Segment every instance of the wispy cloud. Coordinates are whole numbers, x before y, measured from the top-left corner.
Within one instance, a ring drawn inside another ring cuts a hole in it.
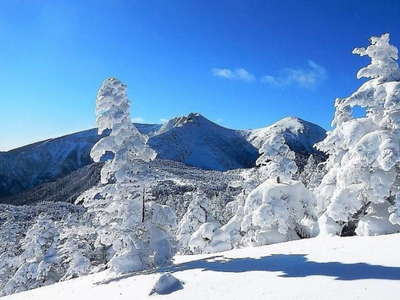
[[[132,122],[137,123],[143,123],[145,120],[141,117],[134,117],[133,119],[132,117]]]
[[[234,70],[227,68],[213,68],[211,71],[214,76],[232,80],[240,80],[249,82],[255,80],[255,76],[243,68],[234,69]]]
[[[170,120],[166,118],[161,118],[160,121],[163,125],[164,124],[168,122]]]
[[[311,60],[308,60],[308,66],[304,68],[286,68],[279,72],[277,76],[270,75],[266,75],[261,78],[261,82],[272,85],[280,87],[291,85],[296,85],[303,88],[313,88],[321,82],[326,79],[327,75],[326,69],[320,65]]]

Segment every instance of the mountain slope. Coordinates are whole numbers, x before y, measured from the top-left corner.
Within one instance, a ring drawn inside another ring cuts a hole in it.
[[[103,300],[116,299],[149,299],[161,297],[165,299],[291,299],[323,300],[328,299],[394,299],[399,292],[400,268],[400,258],[397,252],[400,234],[383,236],[372,237],[330,238],[314,238],[254,248],[247,248],[209,255],[185,256],[177,256],[173,266],[157,271],[150,271],[117,277],[104,272],[5,297],[4,300],[10,300],[91,299]],[[161,272],[169,272],[184,283],[182,289],[163,296],[148,296]]]
[[[0,197],[9,196],[36,186],[39,184],[56,180],[69,174],[73,171],[92,163],[90,156],[90,151],[94,144],[102,137],[97,134],[97,129],[91,129],[80,132],[71,134],[53,139],[49,139],[5,152],[0,152]],[[159,125],[143,124],[137,124],[138,130],[145,134],[149,134],[159,129]]]
[[[100,138],[97,134],[96,130],[93,129],[69,135],[36,143],[9,151],[0,154],[0,195],[5,195],[14,194],[18,192],[34,186],[40,183],[54,180],[63,175],[65,175],[91,162],[89,155],[90,150],[93,145]]]
[[[103,163],[92,163],[73,171],[67,175],[50,182],[46,182],[35,186],[34,187],[23,191],[18,194],[0,197],[0,204],[25,205],[34,205],[40,202],[61,202],[74,203],[77,197],[85,191],[99,183],[100,179],[100,173]]]

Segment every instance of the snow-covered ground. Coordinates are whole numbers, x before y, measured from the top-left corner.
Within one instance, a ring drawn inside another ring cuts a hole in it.
[[[112,277],[106,272],[100,273],[5,297],[4,300],[47,300],[94,299],[98,300],[131,299],[236,299],[307,299],[396,299],[400,292],[400,234],[373,237],[321,238],[306,239],[261,247],[240,249],[214,254],[176,257],[174,265],[161,271],[170,272],[178,279],[184,282],[183,288],[167,295],[148,295],[162,272],[148,271],[138,274],[129,274],[118,278]]]

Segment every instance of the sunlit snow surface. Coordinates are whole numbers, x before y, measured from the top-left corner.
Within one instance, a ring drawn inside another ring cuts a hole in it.
[[[101,300],[120,299],[217,299],[319,299],[383,299],[392,298],[400,292],[400,258],[398,254],[400,234],[373,237],[329,238],[313,238],[261,247],[240,249],[208,255],[184,256],[177,256],[174,266],[158,271],[151,271],[135,274],[129,274],[119,278],[112,277],[109,273],[104,272],[5,297],[4,300],[91,299]],[[183,288],[167,295],[148,295],[162,272],[168,272],[184,283]]]

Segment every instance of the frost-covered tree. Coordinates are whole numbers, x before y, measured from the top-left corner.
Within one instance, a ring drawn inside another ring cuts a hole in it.
[[[94,240],[90,234],[85,234],[86,229],[90,229],[90,219],[85,216],[83,207],[65,203],[58,203],[44,202],[36,205],[24,206],[0,205],[1,217],[3,222],[0,222],[0,295],[6,295],[50,284],[73,277],[68,275],[69,271],[78,266],[71,264],[78,252],[95,263],[98,263],[93,258],[92,247]],[[74,242],[84,247],[71,247]]]
[[[297,169],[293,167],[284,169],[274,168],[273,176],[268,175],[269,179],[258,185],[254,172],[242,172],[243,179],[242,184],[243,192],[236,196],[236,200],[228,204],[235,212],[232,218],[226,223],[221,225],[210,220],[200,226],[191,236],[188,244],[192,253],[210,253],[222,251],[244,246],[269,244],[307,237],[315,236],[316,232],[315,199],[312,193],[307,190],[301,182],[288,178],[295,173],[284,171]],[[271,157],[275,161],[270,165],[274,165],[276,161],[289,160],[288,156],[284,156],[285,158],[281,160],[282,157]],[[265,148],[265,152],[272,153],[269,149]],[[263,167],[267,167],[271,162],[267,162]],[[282,140],[280,140],[280,147],[282,147]],[[246,192],[248,187],[251,192]],[[281,178],[278,183],[277,177]]]
[[[313,154],[308,157],[307,162],[304,167],[298,179],[305,185],[308,190],[313,191],[320,185],[323,178],[326,174],[325,157]]]
[[[235,214],[238,207],[242,205],[243,193],[238,194],[234,197],[226,197],[223,193],[229,194],[229,186],[227,186],[225,191],[214,191],[206,190],[205,187],[199,188],[192,194],[192,199],[187,207],[186,213],[182,217],[178,225],[178,229],[176,235],[179,242],[179,253],[207,253],[216,251],[216,245],[219,241],[212,242],[209,238],[210,234],[214,232],[208,228],[220,228],[222,224],[226,224]],[[230,182],[235,186],[240,182]],[[244,181],[240,180],[242,185]],[[236,189],[232,185],[231,188]],[[207,232],[203,232],[206,228]]]
[[[186,212],[179,223],[176,235],[179,242],[179,251],[182,253],[189,253],[190,251],[189,242],[193,233],[198,230],[201,225],[211,220],[207,220],[207,212],[206,208],[208,204],[208,198],[205,196],[204,191],[199,190],[193,193],[193,198],[188,207]]]
[[[148,161],[155,157],[155,152],[147,146],[145,137],[141,135],[132,123],[129,110],[130,106],[125,85],[115,78],[109,78],[104,81],[98,93],[96,103],[96,119],[100,135],[105,130],[110,130],[110,134],[102,139],[92,148],[91,155],[94,161],[99,161],[107,154],[111,153],[112,159],[106,162],[101,171],[101,185],[93,188],[81,195],[77,202],[83,202],[88,209],[88,213],[93,214],[97,235],[97,239],[95,247],[104,251],[108,267],[118,273],[130,272],[152,267],[162,261],[167,262],[173,254],[172,246],[169,252],[169,257],[160,258],[158,253],[160,249],[153,248],[159,246],[166,248],[168,229],[164,230],[164,234],[161,226],[145,219],[146,211],[145,200],[145,185],[149,179],[146,177],[148,170],[141,168],[137,161],[141,160]],[[162,215],[166,207],[156,209],[157,215]],[[164,239],[166,243],[160,243]],[[163,256],[167,252],[163,250]]]
[[[291,151],[289,147],[285,142],[284,136],[280,133],[274,133],[265,140],[259,151],[261,154],[256,163],[259,168],[262,180],[270,178],[274,178],[278,181],[281,179],[292,179],[297,172],[297,166],[295,162],[295,153]]]
[[[246,199],[243,211],[243,216],[241,224],[242,240],[242,245],[262,245],[280,242],[306,237],[313,236],[315,231],[315,219],[314,212],[315,200],[312,194],[304,186],[301,182],[286,179],[285,183],[278,183],[273,179],[269,179],[252,191]]]
[[[285,178],[285,182],[278,183],[275,179],[269,179],[257,187],[248,195],[243,203],[237,206],[236,214],[222,227],[214,222],[209,222],[201,225],[195,233],[191,237],[188,245],[193,253],[210,253],[222,251],[243,246],[257,246],[292,240],[316,235],[317,227],[316,217],[314,213],[315,209],[315,199],[312,193],[307,190],[301,182]]]
[[[93,268],[92,261],[94,261],[95,252],[93,250],[93,242],[94,229],[83,222],[88,222],[87,218],[84,220],[78,220],[76,215],[70,215],[64,224],[59,236],[60,243],[58,250],[63,265],[64,271],[61,281],[81,276],[89,273]]]
[[[46,214],[41,214],[37,219],[33,226],[26,232],[26,236],[22,242],[22,248],[23,252],[18,256],[13,258],[13,264],[17,267],[11,278],[7,282],[4,286],[1,292],[4,295],[39,287],[57,282],[60,279],[62,272],[60,268],[60,260],[57,251],[59,240],[59,232],[54,222]]]
[[[127,96],[127,87],[116,78],[108,78],[103,83],[97,94],[96,105],[96,121],[98,129],[98,133],[102,134],[106,129],[111,131],[109,135],[99,140],[93,147],[90,154],[93,160],[97,163],[108,152],[113,154],[113,159],[108,161],[102,169],[101,176],[101,182],[105,184],[110,182],[110,180],[114,180],[119,183],[125,182],[129,182],[135,169],[129,164],[135,158],[147,161],[153,159],[156,155],[154,151],[146,145],[146,139],[136,128],[133,124],[130,115],[130,102]]]
[[[361,227],[356,230],[359,234],[378,234],[371,229],[377,227],[374,220],[380,223],[379,227],[387,225],[389,233],[394,227],[388,222],[389,212],[384,217],[381,212],[383,203],[390,207],[390,221],[400,224],[398,205],[399,193],[399,183],[396,179],[398,175],[400,156],[400,71],[397,63],[398,53],[397,48],[389,44],[389,34],[384,34],[379,37],[370,38],[371,45],[366,48],[356,48],[352,53],[371,57],[371,63],[358,72],[357,77],[370,79],[349,97],[341,99],[336,99],[335,106],[336,110],[333,122],[334,129],[328,133],[327,138],[318,145],[319,149],[329,154],[329,158],[326,165],[328,172],[324,177],[320,185],[316,190],[316,195],[319,201],[319,213],[323,214],[319,221],[321,234],[341,234],[343,229],[361,220]],[[357,118],[353,116],[353,111],[357,106],[365,110],[365,116]],[[379,217],[371,218],[367,215],[377,210],[379,205]]]
[[[196,254],[201,253],[211,253],[218,252],[226,250],[231,249],[228,245],[221,249],[216,247],[217,245],[221,245],[221,243],[215,242],[217,240],[216,235],[216,231],[220,228],[220,224],[213,222],[208,222],[201,225],[191,236],[188,244],[190,249],[192,253]]]
[[[161,266],[169,264],[177,250],[177,245],[175,237],[176,227],[176,215],[172,208],[168,206],[159,204],[153,201],[149,201],[145,206],[145,212],[144,221],[150,232],[149,248],[150,256],[148,259],[148,263],[153,266]]]
[[[255,168],[241,170],[240,173],[242,180],[231,182],[232,186],[241,186],[241,192],[235,196],[235,200],[226,204],[225,210],[229,212],[230,218],[221,226],[217,223],[210,220],[198,227],[196,231],[191,236],[188,244],[189,248],[192,253],[211,253],[224,251],[243,246],[242,245],[243,232],[241,230],[241,224],[244,214],[244,207],[247,196],[256,188],[260,185],[260,179],[259,170]]]
[[[315,200],[313,196],[300,181],[293,180],[298,170],[295,160],[295,154],[286,143],[282,133],[277,132],[269,136],[263,144],[260,150],[261,155],[257,161],[261,178],[265,181],[249,193],[243,205],[238,206],[236,215],[224,226],[220,230],[216,230],[216,237],[213,238],[214,242],[228,242],[234,247],[240,237],[240,245],[261,245],[290,240],[313,235],[315,219],[314,212]]]

